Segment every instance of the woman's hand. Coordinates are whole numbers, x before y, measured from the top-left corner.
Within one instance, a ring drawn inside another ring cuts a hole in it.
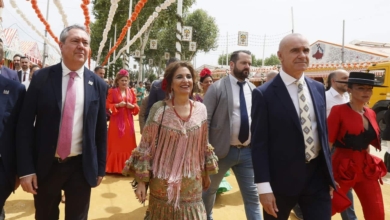
[[[130,109],[133,109],[135,106],[134,105],[130,103],[126,103],[126,107]]]
[[[127,103],[123,101],[119,103],[115,106],[118,107],[124,107],[126,104]]]
[[[145,182],[138,182],[138,185],[136,190],[135,191],[136,196],[140,203],[144,203],[146,200],[146,187]]]
[[[202,176],[202,185],[203,191],[209,190],[207,189],[209,188],[211,183],[209,175],[205,175],[207,176]]]

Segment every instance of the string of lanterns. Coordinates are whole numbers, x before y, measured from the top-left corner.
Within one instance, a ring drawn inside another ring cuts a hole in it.
[[[132,22],[134,22],[137,18],[139,13],[140,13],[144,6],[147,1],[148,0],[140,0],[136,5],[133,13],[132,14],[130,19],[128,19],[126,24],[122,29],[122,31],[114,46],[112,47],[105,58],[103,64],[101,65],[105,65],[108,61],[109,58],[114,51],[115,51],[122,41],[127,33],[127,30],[132,26]]]
[[[98,50],[97,61],[101,60],[100,59],[101,54],[107,40],[108,33],[110,30],[112,26],[113,19],[115,15],[116,11],[118,7],[118,2],[121,0],[111,0],[111,5],[107,20],[107,22],[105,28],[103,32],[103,37]]]
[[[46,30],[55,41],[55,42],[59,44],[59,40],[58,39],[54,34],[49,24],[43,16],[37,4],[37,0],[31,0],[31,3],[33,8],[41,22],[43,23],[46,29]]]
[[[153,22],[159,15],[159,12],[161,12],[161,10],[166,10],[170,5],[176,1],[177,0],[165,0],[161,5],[156,7],[155,10],[152,15],[150,15],[146,22],[142,27],[138,33],[129,41],[127,45],[126,45],[121,49],[116,57],[114,57],[113,61],[110,63],[114,63],[120,57],[121,53],[122,53],[126,50],[133,44],[134,44],[137,39],[141,37],[141,36],[149,27]],[[107,62],[107,60],[104,60],[106,61],[103,64],[104,66]]]
[[[84,24],[87,30],[87,33],[90,33],[90,26],[89,28],[90,20],[89,11],[88,6],[90,2],[90,0],[83,0],[83,4],[82,2],[81,7],[83,11],[83,13],[85,17],[85,22]]]
[[[30,21],[26,16],[19,8],[16,3],[15,0],[10,0],[11,5],[25,22],[42,38],[45,42],[46,43],[50,45],[51,47],[55,49],[58,54],[60,54],[60,52],[57,46],[50,42],[51,41],[40,32],[38,30]]]
[[[63,7],[60,0],[53,0],[55,5],[58,9],[65,27],[69,26],[67,20],[67,16],[64,11]]]

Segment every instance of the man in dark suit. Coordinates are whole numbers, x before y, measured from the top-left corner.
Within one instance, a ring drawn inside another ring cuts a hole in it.
[[[3,65],[4,53],[3,42],[1,38],[0,39],[0,74],[4,76],[6,78],[13,80],[18,80],[17,73],[14,71],[4,66]]]
[[[304,72],[309,64],[310,47],[306,38],[299,34],[289,34],[280,42],[278,54],[282,67],[279,74],[272,80],[255,89],[252,96],[252,153],[255,178],[260,196],[260,201],[264,210],[264,219],[278,219],[287,220],[292,208],[298,203],[302,210],[304,219],[331,220],[331,196],[335,185],[333,177],[327,131],[325,91],[322,84],[304,76]]]
[[[20,83],[21,81],[22,74],[21,59],[22,55],[18,54],[15,54],[13,58],[13,68],[17,73],[18,79]]]
[[[25,87],[17,81],[11,80],[6,78],[2,75],[0,75],[0,146],[0,210],[3,210],[3,207],[6,200],[11,193],[18,185],[18,181],[16,181],[16,148],[15,144],[16,126],[19,113],[25,93]],[[4,213],[1,214],[0,220],[4,220]]]
[[[30,85],[21,111],[17,128],[17,144],[18,174],[24,191],[34,194],[35,216],[36,220],[59,219],[59,211],[58,206],[61,199],[61,190],[64,190],[66,198],[65,211],[65,219],[80,220],[86,220],[88,216],[91,188],[99,185],[105,175],[107,130],[105,114],[106,85],[104,81],[84,66],[89,51],[90,37],[83,26],[73,25],[64,29],[60,36],[60,46],[62,57],[62,63],[39,70],[35,73]]]
[[[152,83],[149,95],[147,106],[145,113],[145,118],[144,116],[145,124],[149,114],[151,108],[154,104],[155,103],[159,101],[164,100],[166,95],[164,91],[161,87],[162,85],[162,79],[152,82]],[[174,62],[179,61],[178,59],[173,57],[174,58],[171,58],[167,61],[166,66]]]

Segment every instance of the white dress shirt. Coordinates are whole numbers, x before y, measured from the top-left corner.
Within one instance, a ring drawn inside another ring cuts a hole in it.
[[[23,83],[27,81],[29,81],[29,70],[27,69],[26,71],[22,70],[20,71],[22,71],[21,76],[21,82]],[[23,80],[24,78],[24,74],[25,76],[25,80]]]
[[[309,89],[305,80],[304,79],[304,75],[303,73],[300,79],[304,82],[303,90],[304,94],[307,99],[308,100],[306,100],[310,110],[311,123],[313,134],[314,144],[318,150],[321,147],[317,128],[317,121],[312,99]],[[291,76],[286,73],[281,69],[280,71],[280,75],[286,87],[294,105],[297,113],[297,117],[300,117],[299,112],[298,88],[298,87],[296,83],[295,83],[297,80]],[[273,192],[269,182],[264,182],[262,183],[257,183],[256,186],[257,184],[258,193],[261,194],[271,193]]]
[[[76,71],[77,75],[76,75],[74,84],[76,87],[76,99],[74,116],[73,123],[72,137],[70,157],[82,154],[83,128],[84,101],[84,66]],[[62,116],[66,95],[69,78],[69,74],[71,71],[62,62],[62,101],[61,120],[62,123]],[[56,153],[56,158],[60,156]]]
[[[27,79],[23,82],[21,83],[25,86],[26,90],[27,90],[30,84],[30,79],[29,78]]]
[[[251,135],[250,132],[251,120],[250,113],[252,105],[252,91],[249,85],[248,79],[243,87],[243,90],[248,114],[249,126],[249,135],[248,140],[243,143],[240,142],[238,138],[240,130],[241,121],[240,100],[240,87],[237,83],[238,81],[233,75],[229,74],[232,89],[233,99],[233,111],[231,119],[231,123],[232,125],[230,144],[233,145],[242,145],[246,146],[246,145],[250,144]]]
[[[350,98],[348,93],[346,92],[341,95],[341,94],[336,91],[332,86],[328,91],[325,92],[326,98],[327,113],[327,117],[329,116],[332,106],[344,104],[350,101]]]

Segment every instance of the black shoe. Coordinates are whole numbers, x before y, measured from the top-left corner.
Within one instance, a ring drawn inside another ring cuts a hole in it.
[[[384,156],[384,162],[387,169],[387,172],[390,172],[390,155],[387,151]]]

